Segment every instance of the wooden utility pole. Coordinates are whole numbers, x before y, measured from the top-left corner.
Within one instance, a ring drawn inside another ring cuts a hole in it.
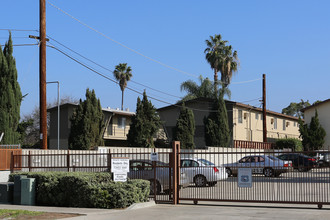
[[[40,99],[40,103],[39,101],[40,107],[40,135],[41,145],[42,149],[47,149],[47,119],[46,88],[46,4],[45,0],[40,0],[40,44],[39,65],[39,79]]]
[[[263,87],[262,92],[263,94],[262,98],[263,110],[263,142],[267,142],[267,129],[266,112],[266,76],[267,75],[263,74]]]

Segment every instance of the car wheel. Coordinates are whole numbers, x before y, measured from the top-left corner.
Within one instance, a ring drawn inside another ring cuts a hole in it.
[[[150,195],[154,195],[154,180],[149,180],[150,182]],[[157,180],[156,183],[156,194],[160,194],[161,190],[161,186],[159,182]]]
[[[197,175],[194,179],[194,182],[197,187],[205,187],[207,183],[207,181],[205,177],[206,176],[199,175],[198,177]]]
[[[226,173],[227,171],[228,177],[229,177],[233,175],[231,169],[230,168],[226,168]]]
[[[212,187],[216,185],[218,183],[215,181],[213,182],[208,182],[208,186]]]
[[[274,172],[272,168],[266,168],[265,167],[264,172],[265,177],[270,177],[274,176]]]

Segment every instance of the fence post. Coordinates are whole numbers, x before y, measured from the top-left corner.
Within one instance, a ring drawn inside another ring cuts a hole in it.
[[[70,171],[70,154],[68,149],[67,151],[67,167],[69,173]]]
[[[31,151],[29,151],[28,158],[28,169],[30,173],[31,170]]]
[[[111,149],[108,150],[108,154],[107,163],[108,170],[111,174],[111,156],[112,158],[111,153]]]
[[[10,168],[10,172],[13,173],[14,169],[14,151],[12,151],[11,154]]]
[[[172,154],[173,160],[172,158],[173,172],[173,203],[174,205],[178,204],[178,194],[179,196],[178,189],[178,171],[178,159],[179,157],[178,152],[179,154],[178,149],[180,149],[180,142],[178,141],[173,141],[172,146]]]

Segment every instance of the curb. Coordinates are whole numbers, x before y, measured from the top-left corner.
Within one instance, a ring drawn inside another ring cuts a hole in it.
[[[139,203],[135,203],[130,206],[124,210],[127,210],[125,211],[140,209],[140,208],[144,208],[151,207],[156,205],[155,201],[148,201],[150,202]]]

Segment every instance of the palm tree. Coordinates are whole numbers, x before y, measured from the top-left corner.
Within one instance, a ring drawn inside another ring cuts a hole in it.
[[[221,71],[221,81],[223,82],[223,86],[226,87],[228,86],[232,77],[233,73],[237,71],[239,64],[237,55],[237,51],[232,52],[232,46],[230,45],[227,46],[228,41],[223,41],[221,35],[210,36],[210,40],[205,40],[207,47],[204,51],[206,54],[206,59],[211,66],[214,71],[214,84],[216,85],[218,82],[218,72]]]
[[[216,97],[214,92],[214,86],[209,78],[205,78],[205,80],[201,75],[199,78],[200,84],[199,86],[196,82],[195,82],[191,80],[186,81],[182,83],[180,87],[181,91],[186,91],[189,93],[178,102],[182,102],[197,98],[202,98],[200,97],[206,98],[210,98],[214,99]],[[222,86],[222,89],[218,92],[221,92],[226,95],[230,98],[231,93],[229,89]]]
[[[205,40],[207,47],[204,51],[205,54],[206,52],[206,58],[207,62],[211,65],[211,67],[214,71],[214,83],[217,83],[218,79],[219,65],[222,59],[223,49],[225,46],[227,42],[228,41],[223,41],[221,35],[219,34],[220,35],[210,36],[210,40]]]
[[[114,76],[119,83],[120,88],[122,92],[122,99],[121,110],[123,110],[123,105],[124,91],[127,85],[127,83],[130,79],[132,76],[132,70],[130,66],[127,66],[127,63],[120,63],[120,64],[115,66],[115,70],[113,72]]]

